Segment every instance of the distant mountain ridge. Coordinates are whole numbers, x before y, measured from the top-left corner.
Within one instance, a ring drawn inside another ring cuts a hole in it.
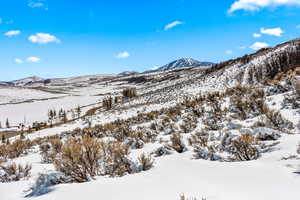
[[[129,71],[125,71],[123,72],[118,74],[118,75],[125,76],[134,75],[139,73],[139,72],[132,70],[127,70]]]
[[[176,60],[169,63],[163,66],[156,69],[147,71],[148,72],[160,72],[175,69],[189,67],[210,67],[214,65],[214,63],[210,62],[203,62],[190,58],[183,58]]]
[[[16,86],[24,86],[29,85],[33,83],[42,82],[44,82],[45,79],[37,76],[33,76],[29,77],[17,80],[11,81],[11,83],[12,83]]]

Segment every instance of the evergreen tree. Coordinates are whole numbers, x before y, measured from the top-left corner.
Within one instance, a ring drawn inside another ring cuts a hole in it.
[[[67,120],[67,116],[66,111],[63,111],[62,115],[62,119],[64,123],[66,123],[68,119]]]
[[[6,128],[10,128],[10,124],[8,119],[7,117],[6,124]]]
[[[79,119],[81,113],[81,109],[79,105],[78,106],[76,109],[76,112]]]

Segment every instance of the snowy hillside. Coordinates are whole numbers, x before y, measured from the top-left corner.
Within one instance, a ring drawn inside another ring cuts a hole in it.
[[[0,151],[0,189],[1,199],[10,200],[33,199],[45,200],[60,199],[70,199],[74,200],[102,198],[106,200],[128,199],[133,200],[175,200],[184,194],[186,198],[180,199],[233,200],[270,200],[297,199],[299,195],[300,175],[300,40],[296,39],[269,49],[263,49],[254,54],[217,64],[213,66],[190,59],[182,59],[164,66],[157,71],[138,74],[114,75],[95,75],[60,79],[40,80],[25,79],[12,86],[2,85],[0,89],[0,120],[1,124],[0,133],[1,138]],[[11,124],[7,128],[7,118]]]

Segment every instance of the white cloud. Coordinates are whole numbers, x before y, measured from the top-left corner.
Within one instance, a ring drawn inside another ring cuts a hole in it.
[[[32,8],[35,8],[44,7],[45,5],[42,0],[30,0],[27,5]]]
[[[33,63],[37,63],[41,61],[41,59],[37,57],[28,57],[27,59],[26,57],[26,62]]]
[[[253,36],[255,38],[260,38],[261,36],[262,35],[258,33],[254,33]]]
[[[130,56],[131,55],[127,52],[122,52],[118,54],[115,56],[115,57],[119,59],[126,58]]]
[[[16,63],[20,64],[24,62],[22,59],[16,58],[15,61]]]
[[[229,10],[228,9],[228,13],[232,13],[238,10],[257,11],[263,8],[269,7],[288,6],[300,6],[300,0],[236,0],[231,6]]]
[[[31,56],[32,57],[27,57],[27,58],[23,60],[24,59],[17,58],[14,60],[17,64],[21,64],[25,62],[30,63],[38,63],[42,60],[41,59],[37,57]]]
[[[284,32],[279,26],[278,28],[274,28],[268,29],[261,28],[260,32],[263,34],[270,35],[274,36],[281,37]]]
[[[182,21],[175,21],[173,22],[172,22],[166,25],[164,29],[166,31],[172,28],[174,28],[174,27],[185,23],[181,22]]]
[[[225,53],[226,54],[230,55],[231,54],[234,52],[231,50],[226,50]]]
[[[3,35],[10,37],[15,36],[20,34],[22,32],[19,30],[12,30],[7,32]]]
[[[51,35],[47,33],[36,33],[38,34],[32,35],[28,38],[29,40],[30,41],[34,43],[42,44],[46,44],[52,42],[60,43],[60,40],[56,37],[53,35]]]
[[[249,47],[254,50],[259,50],[260,49],[269,47],[270,46],[266,43],[262,42],[256,42]]]

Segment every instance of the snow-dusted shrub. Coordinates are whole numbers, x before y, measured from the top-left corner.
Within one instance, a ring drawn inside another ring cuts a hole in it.
[[[158,157],[166,155],[170,155],[172,153],[172,149],[167,145],[165,146],[163,146],[158,148],[151,153],[152,154],[156,157]]]
[[[46,143],[43,143],[39,146],[41,157],[42,162],[45,163],[52,163],[50,162],[54,160],[51,157],[53,156],[50,156],[50,148],[51,148],[50,144],[45,142]]]
[[[292,94],[286,94],[285,96],[284,94],[284,99],[282,105],[284,108],[289,107],[292,109],[299,109],[300,107],[300,95]]]
[[[63,145],[62,141],[58,138],[51,138],[50,137],[49,142],[51,145],[52,150],[56,153],[62,152],[61,151]]]
[[[103,167],[104,171],[104,174],[107,174],[114,177],[115,176],[122,176],[126,174],[127,173],[131,173],[135,172],[135,168],[134,163],[130,160],[128,156],[130,152],[130,149],[128,145],[123,145],[122,143],[116,142],[109,142],[105,144],[104,145],[103,150],[104,156],[102,160]]]
[[[204,124],[207,130],[216,131],[222,129],[224,127],[220,122],[215,116],[211,116],[203,120],[203,124]]]
[[[300,154],[300,142],[299,142],[297,150],[297,153]]]
[[[130,137],[124,140],[126,141],[122,142],[126,145],[130,146],[132,150],[133,149],[139,149],[143,148],[144,144],[144,142],[138,138],[132,138]]]
[[[56,158],[54,163],[56,169],[64,174],[68,177],[74,182],[83,182],[87,181],[91,179],[95,176],[100,175],[100,168],[99,161],[102,157],[102,147],[101,143],[94,138],[87,136],[77,140],[73,138],[69,139],[62,147],[62,151],[60,156]]]
[[[258,141],[267,141],[274,140],[272,141],[278,140],[281,136],[280,134],[275,131],[272,131],[272,129],[264,128],[256,128],[255,131],[257,133],[255,139]]]
[[[182,113],[182,108],[179,107],[181,106],[175,106],[177,107],[170,108],[166,111],[166,115],[173,121],[175,122],[179,120]]]
[[[152,122],[150,126],[150,129],[155,131],[158,130],[158,126],[157,122]]]
[[[230,99],[231,104],[229,109],[230,111],[236,113],[235,117],[236,117],[242,120],[249,119],[247,118],[258,116],[262,112],[265,99],[265,95],[264,90],[256,88],[247,88],[241,89],[242,87],[241,88],[234,92]]]
[[[5,162],[7,158],[8,154],[7,155],[7,150],[5,145],[0,145],[0,165],[1,163],[1,162]]]
[[[192,147],[194,147],[193,151],[194,151],[193,157],[196,159],[201,159],[213,161],[221,160],[223,158],[217,154],[217,152],[213,146],[208,146],[204,147],[199,145],[195,145]]]
[[[291,90],[292,89],[289,85],[282,83],[273,83],[271,86],[266,88],[266,94],[267,96],[271,96],[280,94],[285,93]]]
[[[147,156],[147,155],[144,154],[146,153],[142,153],[138,158],[138,162],[139,168],[141,171],[145,171],[148,170],[153,167],[153,164],[154,162],[150,155]]]
[[[203,147],[207,147],[208,140],[209,136],[208,133],[207,133],[202,130],[202,131],[196,133],[191,135],[188,139],[189,145],[193,146],[195,145]]]
[[[42,162],[46,163],[50,163],[54,161],[56,155],[61,152],[62,146],[63,144],[61,140],[57,138],[49,138],[43,143],[42,143],[39,145],[40,149],[40,153],[42,158]]]
[[[32,147],[33,143],[29,140],[15,140],[13,143],[0,145],[0,159],[3,158],[1,159],[11,158],[9,159],[15,158],[28,153],[29,149]]]
[[[246,99],[245,101],[243,98],[236,96],[235,96],[231,98],[231,104],[233,107],[231,111],[237,114],[237,117],[242,120],[246,120],[248,118],[252,108],[251,102],[248,100]]]
[[[30,172],[32,168],[32,166],[28,164],[27,164],[24,166],[20,164],[17,165],[16,163],[10,163],[12,164],[4,165],[0,165],[0,182],[9,182],[22,180],[27,178],[30,176]]]
[[[181,130],[185,133],[188,133],[194,130],[197,126],[197,121],[195,120],[186,119],[184,120],[183,121],[183,122],[180,126]]]
[[[131,137],[136,138],[138,138],[144,142],[144,143],[155,142],[158,134],[154,131],[144,128],[140,130],[141,131],[135,132],[135,133],[131,135]]]
[[[278,129],[279,130],[292,129],[293,127],[293,123],[283,118],[283,117],[279,111],[272,110],[270,109],[265,105],[264,108],[265,120],[265,124],[266,124],[272,128]]]
[[[227,88],[224,93],[226,97],[227,96],[231,96],[235,95],[239,96],[249,93],[250,90],[251,92],[251,88],[242,86],[241,85],[237,85],[236,87],[231,88]]]
[[[233,160],[238,161],[245,161],[257,159],[259,157],[259,153],[258,149],[254,146],[253,145],[255,138],[250,134],[246,134],[242,134],[242,135],[236,139],[232,141],[232,145],[233,149],[231,153],[232,153],[233,157]]]
[[[294,85],[296,92],[299,98],[300,96],[300,79],[296,79]]]
[[[184,153],[182,152],[186,151],[186,147],[182,139],[182,135],[181,137],[180,133],[173,133],[170,138],[171,143],[170,146],[172,148],[179,153]]]
[[[67,183],[71,182],[71,180],[65,177],[64,174],[56,172],[51,172],[53,173],[45,174],[40,174],[33,185],[30,188],[27,192],[29,193],[25,196],[28,197],[33,197],[42,195],[47,193],[51,191],[51,187],[55,185],[63,183]]]

